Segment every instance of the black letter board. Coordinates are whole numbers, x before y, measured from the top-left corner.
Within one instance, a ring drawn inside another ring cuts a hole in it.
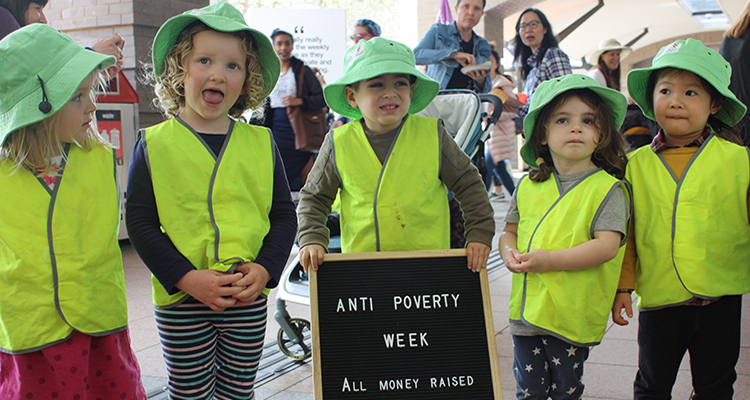
[[[317,272],[311,273],[310,292],[313,335],[314,387],[315,399],[432,399],[502,399],[499,372],[486,268],[477,274],[468,270],[465,249],[429,251],[328,254]]]

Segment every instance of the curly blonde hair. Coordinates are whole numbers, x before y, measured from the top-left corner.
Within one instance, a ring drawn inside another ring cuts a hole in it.
[[[55,171],[52,158],[61,154],[67,164],[67,158],[64,150],[65,144],[60,139],[57,133],[57,127],[62,117],[59,111],[54,114],[40,121],[18,129],[10,133],[0,147],[0,163],[11,162],[14,174],[22,166],[40,175],[47,175]],[[97,145],[110,146],[108,142],[99,134],[94,114],[91,123],[87,130],[88,136],[82,143],[74,140],[74,144],[88,151]],[[105,83],[103,72],[93,71],[94,88],[102,89]],[[91,100],[96,104],[96,90],[91,90],[90,95]],[[56,172],[61,173],[62,169]]]
[[[145,66],[147,82],[154,85],[156,97],[153,101],[154,106],[164,115],[174,117],[178,115],[185,104],[184,84],[187,72],[186,66],[188,57],[193,48],[193,37],[199,32],[212,29],[200,21],[196,21],[186,27],[180,34],[175,43],[165,57],[162,72],[159,76],[154,74],[153,65]],[[239,119],[246,110],[260,111],[265,101],[264,90],[265,86],[262,71],[262,65],[254,39],[249,33],[242,31],[229,33],[241,40],[246,56],[246,67],[247,75],[240,95],[235,103],[229,110],[229,115],[234,118]]]

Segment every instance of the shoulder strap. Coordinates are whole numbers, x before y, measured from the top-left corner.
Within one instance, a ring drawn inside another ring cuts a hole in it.
[[[305,66],[304,63],[301,63],[299,71],[297,97],[301,97],[302,93],[303,81],[305,70],[304,71]]]

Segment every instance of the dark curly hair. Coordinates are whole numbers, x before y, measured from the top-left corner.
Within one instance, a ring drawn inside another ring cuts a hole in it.
[[[552,174],[554,170],[554,163],[548,146],[541,143],[546,141],[548,129],[552,115],[571,98],[575,97],[579,99],[594,111],[594,123],[600,137],[595,150],[591,157],[592,162],[598,167],[619,179],[624,177],[627,160],[627,145],[614,122],[606,103],[594,92],[588,89],[574,89],[561,94],[540,110],[529,143],[537,159],[538,169],[531,169],[529,173],[529,179],[536,182],[546,181]]]

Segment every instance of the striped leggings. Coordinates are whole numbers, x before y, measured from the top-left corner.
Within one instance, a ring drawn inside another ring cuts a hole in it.
[[[177,400],[208,400],[214,398],[224,400],[243,400],[254,399],[254,385],[264,343],[267,313],[267,298],[260,296],[253,304],[241,307],[232,307],[222,311],[213,311],[207,306],[192,298],[172,308],[155,310],[156,321],[169,377],[169,398]]]

